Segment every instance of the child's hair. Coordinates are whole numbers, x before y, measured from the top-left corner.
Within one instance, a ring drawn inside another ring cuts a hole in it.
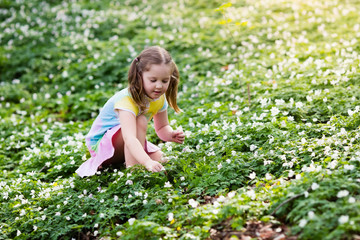
[[[145,91],[143,86],[142,75],[145,72],[150,70],[150,66],[153,64],[161,65],[162,64],[170,64],[171,70],[170,82],[167,90],[165,94],[166,95],[166,99],[171,107],[177,112],[181,111],[176,102],[177,94],[179,79],[179,72],[177,67],[175,63],[172,59],[169,53],[165,49],[158,46],[153,46],[145,49],[135,58],[131,64],[129,69],[128,76],[129,90],[135,102],[143,111],[146,107],[145,96]]]

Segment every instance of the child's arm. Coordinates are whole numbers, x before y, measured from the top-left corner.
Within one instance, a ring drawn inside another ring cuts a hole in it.
[[[121,123],[121,131],[124,142],[125,147],[129,150],[130,154],[135,158],[137,162],[145,166],[149,171],[158,172],[162,170],[163,166],[158,162],[151,159],[145,151],[138,138],[137,139],[137,134],[136,117],[132,113],[125,111],[118,111],[119,119]]]
[[[185,136],[184,132],[181,130],[176,130],[174,131],[169,124],[168,119],[167,111],[165,109],[165,111],[157,113],[154,117],[154,124],[155,130],[160,139],[164,141],[170,141],[180,143],[182,144],[184,142]]]

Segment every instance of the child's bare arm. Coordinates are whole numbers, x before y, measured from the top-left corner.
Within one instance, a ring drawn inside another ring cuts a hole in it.
[[[181,130],[176,130],[174,131],[169,124],[168,119],[167,111],[157,113],[154,117],[154,124],[155,130],[160,139],[164,141],[170,141],[179,143],[183,143],[185,138],[185,133]]]
[[[137,132],[136,117],[132,113],[125,111],[118,111],[119,119],[121,123],[121,129],[124,142],[125,146],[129,151],[131,155],[135,158],[137,162],[145,166],[148,170],[156,172],[160,171],[164,167],[159,163],[152,160],[145,151],[138,138],[137,137]]]

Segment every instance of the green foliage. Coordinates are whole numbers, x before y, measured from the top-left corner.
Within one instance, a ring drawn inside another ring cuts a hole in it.
[[[359,64],[359,18],[360,4],[356,1],[258,1],[224,4],[220,1],[144,1],[80,0],[74,1],[2,0],[0,7],[0,239],[68,239],[81,237],[95,239],[207,239],[212,229],[221,231],[225,221],[235,230],[242,231],[248,222],[255,220],[287,225],[299,239],[351,239],[360,234],[360,169]],[[165,166],[166,172],[150,173],[140,166],[116,169],[110,167],[82,180],[74,171],[90,156],[83,140],[99,110],[115,92],[127,86],[127,73],[130,62],[145,46],[161,45],[170,51],[181,72],[178,102],[184,113],[178,114],[169,109],[170,124],[174,129],[182,125],[187,137],[184,144],[164,143],[157,138],[153,126],[149,126],[148,140],[159,145],[170,160]],[[248,83],[252,100],[248,103]]]

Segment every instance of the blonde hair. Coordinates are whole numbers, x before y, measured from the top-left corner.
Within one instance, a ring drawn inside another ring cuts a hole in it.
[[[179,79],[179,72],[177,67],[175,63],[172,59],[168,51],[161,47],[157,46],[153,46],[147,48],[140,53],[132,62],[129,69],[128,76],[129,90],[135,102],[140,108],[142,110],[146,109],[145,93],[142,76],[143,72],[149,71],[151,65],[155,64],[159,65],[163,64],[170,65],[171,69],[170,83],[166,92],[166,99],[169,105],[177,112],[181,111],[177,104],[177,95]]]

